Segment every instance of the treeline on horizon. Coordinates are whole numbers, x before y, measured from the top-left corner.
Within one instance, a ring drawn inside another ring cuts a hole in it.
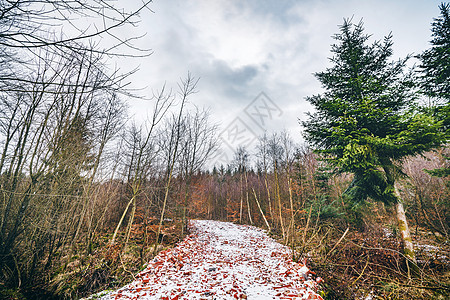
[[[128,117],[126,99],[136,96],[126,88],[128,75],[109,68],[108,57],[117,56],[141,57],[151,53],[131,46],[134,38],[123,39],[116,35],[115,28],[136,25],[138,15],[148,4],[128,13],[111,6],[106,10],[98,10],[110,1],[92,0],[82,4],[63,1],[49,2],[40,7],[39,1],[1,2],[0,12],[0,289],[5,297],[41,297],[77,298],[109,286],[113,287],[124,283],[161,249],[174,243],[187,234],[188,219],[204,218],[234,222],[262,227],[293,249],[295,259],[307,257],[316,259],[318,268],[325,268],[327,260],[333,260],[337,247],[348,232],[364,233],[376,240],[388,227],[394,235],[398,278],[409,271],[409,263],[418,264],[414,257],[403,254],[394,214],[395,199],[401,198],[412,231],[428,230],[439,240],[448,242],[450,221],[448,172],[449,60],[450,31],[449,5],[441,4],[441,16],[432,23],[432,47],[417,57],[421,63],[421,70],[412,72],[404,71],[406,61],[390,63],[392,39],[368,45],[362,24],[343,23],[332,50],[337,68],[315,74],[328,92],[306,99],[316,107],[317,115],[311,114],[303,124],[309,145],[297,145],[286,132],[269,133],[259,138],[256,149],[237,148],[232,163],[207,169],[209,160],[220,147],[217,126],[210,120],[208,111],[195,108],[195,93],[201,90],[195,77],[189,74],[179,82],[177,89],[163,87],[150,99],[151,115],[140,123]],[[45,28],[56,10],[62,17],[57,22],[70,20],[69,16],[102,17],[109,20],[105,28],[93,33],[84,32],[74,38],[49,33]],[[367,129],[382,118],[393,130],[380,134],[359,130],[357,116],[367,112]],[[338,70],[341,62],[351,65],[350,53],[364,59],[366,70],[354,78],[346,78],[353,70]],[[119,41],[116,46],[104,48],[94,40],[106,33],[114,35]],[[434,278],[425,283],[442,291]],[[329,293],[330,298],[344,295],[347,291]],[[379,200],[379,195],[394,197],[392,201]],[[385,148],[394,149],[396,154],[386,155]],[[355,85],[364,96],[353,95]],[[385,116],[402,115],[402,119],[389,119]],[[390,180],[390,171],[397,174]]]

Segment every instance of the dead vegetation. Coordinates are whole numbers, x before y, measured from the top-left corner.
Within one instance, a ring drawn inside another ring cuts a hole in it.
[[[329,221],[309,230],[307,237],[310,237],[305,245],[300,242],[297,248],[302,252],[296,254],[300,257],[305,255],[311,262],[312,267],[325,281],[323,285],[323,295],[325,299],[448,299],[450,294],[450,244],[442,236],[438,237],[432,234],[424,228],[419,229],[412,235],[416,251],[418,272],[413,272],[414,268],[406,263],[406,259],[402,252],[401,239],[392,223],[392,218],[386,217],[377,217],[377,209],[373,208],[364,212],[365,224],[364,228],[358,228],[353,225],[346,227]]]

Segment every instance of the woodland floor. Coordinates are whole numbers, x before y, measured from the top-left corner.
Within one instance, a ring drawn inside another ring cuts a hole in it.
[[[150,261],[144,270],[136,275],[135,281],[118,290],[94,295],[91,299],[241,299],[322,299],[317,293],[319,286],[320,278],[313,278],[313,274],[304,264],[293,262],[290,249],[276,242],[262,230],[251,226],[215,221],[195,220],[190,222],[190,234],[174,248],[160,252],[154,259]]]

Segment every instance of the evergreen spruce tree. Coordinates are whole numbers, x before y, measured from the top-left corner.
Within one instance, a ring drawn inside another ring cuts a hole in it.
[[[419,67],[422,91],[425,95],[434,100],[430,112],[435,116],[443,121],[443,125],[442,129],[446,132],[447,138],[447,142],[450,134],[450,4],[446,4],[442,3],[439,7],[441,14],[439,18],[436,18],[432,24],[432,33],[431,48],[425,51],[417,57],[422,61]],[[429,172],[432,174],[441,177],[450,176],[450,167],[446,167]],[[450,159],[447,156],[447,163]]]
[[[334,37],[336,43],[330,48],[333,55],[330,59],[332,66],[321,72],[314,74],[325,90],[322,94],[311,96],[305,99],[315,107],[315,112],[308,115],[309,119],[301,123],[305,129],[305,137],[338,172],[349,172],[354,174],[354,179],[344,193],[355,203],[363,203],[368,197],[396,207],[396,214],[403,241],[405,256],[412,261],[416,260],[402,203],[395,185],[396,180],[402,175],[400,163],[403,158],[423,152],[439,145],[442,139],[439,129],[442,124],[429,115],[417,113],[414,108],[417,98],[411,72],[405,72],[407,59],[392,62],[392,35],[385,37],[383,41],[369,42],[370,36],[365,34],[362,22],[354,24],[349,20],[345,20],[338,33]]]

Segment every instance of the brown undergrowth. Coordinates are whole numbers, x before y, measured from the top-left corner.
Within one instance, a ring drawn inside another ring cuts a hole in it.
[[[395,230],[391,230],[389,226],[373,225],[367,226],[363,230],[350,226],[348,231],[330,223],[317,227],[315,236],[313,232],[306,247],[296,248],[304,251],[297,256],[307,256],[311,264],[311,269],[324,279],[323,290],[324,299],[435,299],[450,299],[450,244],[442,238],[427,234],[426,230],[417,231],[413,236],[417,253],[418,272],[414,273],[410,265],[406,265],[406,260],[402,253],[401,240]]]
[[[107,289],[116,289],[134,280],[134,276],[145,267],[146,262],[152,259],[158,225],[137,223],[133,225],[129,240],[125,247],[123,240],[112,245],[110,244],[112,233],[99,233],[87,252],[85,248],[85,243],[78,243],[73,250],[66,249],[60,260],[52,265],[46,276],[37,277],[33,286],[19,290],[0,290],[0,299],[79,299]],[[181,238],[181,224],[169,221],[164,225],[159,238],[159,244],[157,248],[157,252],[173,247]]]

